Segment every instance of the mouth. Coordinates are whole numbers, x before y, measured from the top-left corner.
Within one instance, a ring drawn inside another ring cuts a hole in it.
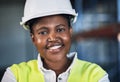
[[[61,50],[64,46],[64,44],[53,44],[48,46],[47,45],[47,50],[52,53],[56,53],[61,51]]]
[[[55,45],[57,46],[53,46],[49,48],[49,50],[60,49],[58,48],[62,47],[62,45]]]

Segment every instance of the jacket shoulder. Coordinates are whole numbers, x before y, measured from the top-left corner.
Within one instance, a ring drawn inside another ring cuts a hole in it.
[[[37,60],[31,60],[27,62],[22,62],[18,64],[14,64],[9,68],[20,68],[18,69],[28,68],[35,67],[33,66],[37,65]]]
[[[75,74],[77,78],[77,75],[79,77],[78,81],[75,82],[79,82],[80,79],[81,81],[82,82],[98,82],[103,76],[104,78],[104,76],[106,73],[100,66],[94,63],[89,62],[77,59],[76,60],[71,70],[71,74],[70,74],[72,78]],[[69,80],[76,80],[73,78],[71,79]]]
[[[90,71],[92,73],[99,73],[100,72],[104,74],[106,73],[102,67],[95,63],[92,63],[90,62],[77,59],[76,61],[76,65],[80,67],[78,68],[85,72],[86,71]]]
[[[19,76],[19,75],[25,73],[23,74],[28,74],[32,72],[33,71],[38,71],[38,69],[37,60],[31,60],[27,62],[22,62],[18,64],[13,64],[10,68],[13,73],[15,76]],[[16,78],[17,78],[18,77],[16,77]]]

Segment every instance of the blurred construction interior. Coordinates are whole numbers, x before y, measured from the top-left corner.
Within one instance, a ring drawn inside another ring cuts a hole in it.
[[[104,69],[108,72],[111,82],[120,82],[120,33],[120,0],[71,0],[73,6],[78,14],[77,22],[73,25],[74,32],[73,43],[71,50],[71,51],[75,51],[74,50],[78,52],[78,56],[80,59],[88,61],[99,64]],[[36,58],[37,54],[37,52],[32,43],[30,39],[29,32],[24,30],[20,25],[19,22],[20,22],[23,15],[24,4],[25,0],[0,0],[0,79],[1,79],[6,68],[14,63],[19,63],[23,61],[27,61],[31,59]]]

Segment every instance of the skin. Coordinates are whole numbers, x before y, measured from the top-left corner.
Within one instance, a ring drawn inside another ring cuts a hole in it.
[[[40,54],[40,55],[43,59],[44,65],[44,67],[48,69],[52,69],[54,72],[55,70],[55,72],[57,76],[61,73],[65,71],[66,71],[69,66],[71,62],[66,56],[69,52],[71,44],[72,28],[68,26],[68,24],[67,19],[62,16],[58,15],[52,15],[54,16],[49,16],[38,19],[40,20],[35,24],[34,24],[32,28],[33,28],[33,33],[31,35],[32,40],[37,49]]]

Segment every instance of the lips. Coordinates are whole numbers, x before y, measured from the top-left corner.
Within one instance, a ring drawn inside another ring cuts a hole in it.
[[[57,49],[63,46],[63,44],[61,43],[50,43],[45,47],[48,49]]]
[[[57,52],[61,51],[61,50],[64,45],[65,44],[59,43],[49,43],[46,47],[47,50],[51,52]]]
[[[61,45],[56,45],[58,46],[53,46],[49,48],[50,50],[55,49],[59,49],[59,48],[63,46]]]

